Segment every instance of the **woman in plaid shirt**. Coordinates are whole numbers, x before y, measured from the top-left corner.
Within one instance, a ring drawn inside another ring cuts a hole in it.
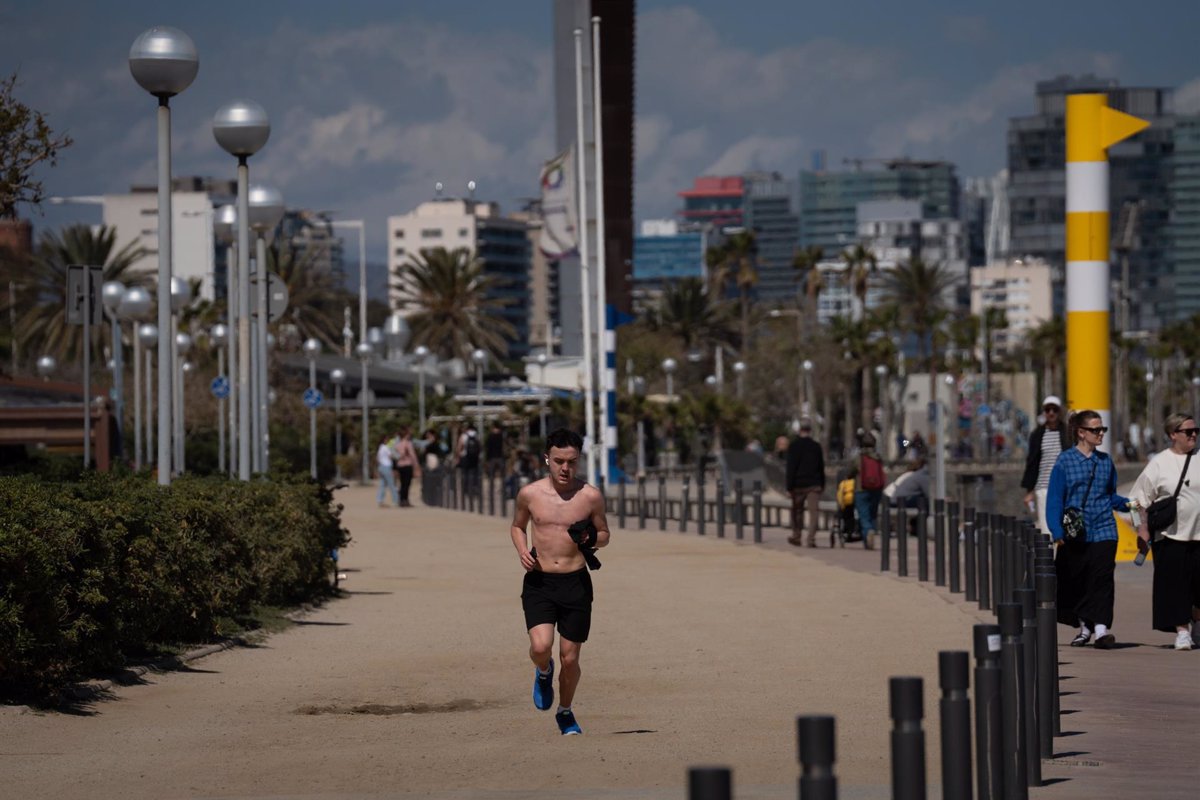
[[[1076,446],[1060,453],[1050,476],[1047,500],[1047,524],[1055,541],[1060,543],[1055,557],[1058,582],[1058,615],[1060,623],[1080,628],[1070,645],[1082,648],[1095,635],[1095,648],[1108,649],[1114,646],[1115,638],[1109,629],[1112,624],[1115,595],[1114,574],[1118,535],[1113,510],[1128,510],[1128,499],[1116,494],[1116,472],[1110,457],[1098,449],[1107,430],[1098,412],[1087,410],[1075,413],[1070,422]],[[1081,509],[1085,534],[1082,542],[1065,542],[1062,522],[1064,510],[1071,507]]]

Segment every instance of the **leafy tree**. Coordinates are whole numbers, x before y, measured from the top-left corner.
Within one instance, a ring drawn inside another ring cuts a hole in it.
[[[918,337],[924,354],[930,379],[930,398],[936,398],[936,379],[937,367],[934,337],[945,319],[948,309],[945,294],[955,284],[956,277],[940,264],[929,264],[917,256],[910,260],[899,264],[885,276],[884,303],[894,309],[899,323]]]
[[[819,294],[824,288],[824,281],[817,266],[824,257],[824,250],[818,246],[810,246],[799,250],[793,256],[792,266],[796,273],[795,277],[797,282],[803,284],[803,292],[805,299],[805,328],[810,331],[817,317],[817,301]]]
[[[483,272],[483,263],[466,248],[450,250],[440,247],[422,251],[396,269],[394,287],[400,291],[399,308],[414,311],[408,320],[412,330],[412,347],[424,345],[443,359],[461,358],[468,361],[472,350],[478,346],[498,359],[507,354],[507,340],[516,335],[513,326],[499,314],[500,310],[512,303],[511,299],[489,296],[499,281]]]
[[[73,143],[68,135],[56,135],[47,123],[43,114],[24,105],[14,95],[18,74],[13,73],[8,78],[0,79],[0,219],[16,219],[18,203],[40,204],[43,198],[42,183],[33,178],[33,171],[43,161],[54,167],[60,150]]]

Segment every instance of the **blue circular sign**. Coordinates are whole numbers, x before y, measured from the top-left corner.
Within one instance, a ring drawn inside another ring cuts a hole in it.
[[[212,381],[210,385],[211,393],[218,399],[226,399],[230,394],[231,390],[230,383],[227,377],[223,376],[217,376]]]
[[[323,393],[318,389],[310,387],[306,389],[303,395],[303,402],[307,408],[314,409],[320,406],[323,402]]]

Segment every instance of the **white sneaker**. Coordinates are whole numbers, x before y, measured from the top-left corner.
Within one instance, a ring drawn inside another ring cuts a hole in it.
[[[1179,650],[1191,650],[1193,646],[1192,637],[1190,631],[1185,629],[1177,632],[1177,637],[1174,645],[1174,649]]]

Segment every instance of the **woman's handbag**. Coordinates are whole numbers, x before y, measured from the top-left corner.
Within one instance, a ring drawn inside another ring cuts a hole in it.
[[[1189,451],[1179,481],[1173,495],[1157,500],[1146,509],[1147,526],[1152,537],[1174,524],[1177,514],[1177,500],[1186,476],[1192,453]]]
[[[1086,532],[1083,517],[1083,512],[1081,508],[1072,506],[1063,510],[1062,525],[1064,541],[1074,544],[1084,542],[1086,538]],[[1082,504],[1085,508],[1098,464],[1098,460],[1093,463],[1093,466]]]

